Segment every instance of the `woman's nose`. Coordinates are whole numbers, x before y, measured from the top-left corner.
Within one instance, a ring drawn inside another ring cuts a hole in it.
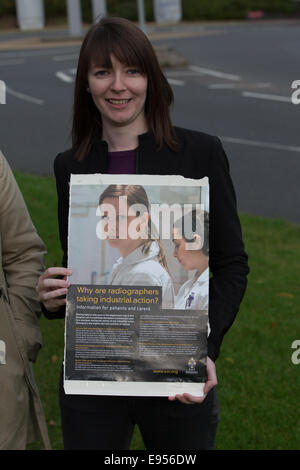
[[[118,72],[114,74],[114,77],[111,85],[111,89],[118,92],[126,90],[126,85],[123,79],[123,77],[121,73]]]

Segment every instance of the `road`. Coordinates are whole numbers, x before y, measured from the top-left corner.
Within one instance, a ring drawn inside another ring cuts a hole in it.
[[[276,22],[247,24],[235,23],[206,24],[196,27],[175,28],[157,35],[148,34],[154,45],[168,45],[188,62],[186,67],[165,71],[175,93],[175,105],[172,112],[174,124],[203,131],[220,137],[226,150],[237,195],[239,211],[260,216],[285,219],[296,223],[300,223],[300,195],[299,186],[300,168],[299,115],[300,107],[291,103],[292,81],[300,79],[299,58],[300,21],[280,21]],[[54,41],[51,47],[0,50],[0,79],[7,84],[6,105],[0,105],[0,147],[7,157],[13,169],[40,174],[51,174],[54,155],[70,146],[73,88],[79,49],[78,45],[58,46]]]

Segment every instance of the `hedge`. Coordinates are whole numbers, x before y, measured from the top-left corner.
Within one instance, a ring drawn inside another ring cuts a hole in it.
[[[183,20],[189,21],[196,20],[242,19],[246,17],[247,13],[252,10],[261,10],[270,15],[287,15],[291,16],[300,11],[300,0],[182,0],[182,6]],[[107,10],[110,15],[122,16],[135,21],[138,19],[137,6],[137,0],[107,0]],[[65,17],[67,13],[66,4],[66,0],[44,0],[46,18]],[[0,0],[0,17],[6,15],[15,15],[15,0]],[[92,19],[91,0],[81,0],[83,21],[90,23]],[[153,21],[153,0],[144,0],[146,17],[147,21]]]

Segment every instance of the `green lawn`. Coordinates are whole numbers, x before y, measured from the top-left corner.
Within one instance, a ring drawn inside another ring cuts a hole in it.
[[[216,449],[300,449],[300,411],[299,402],[300,380],[300,365],[294,365],[291,361],[292,350],[291,345],[295,339],[300,339],[300,291],[299,287],[300,271],[300,227],[280,220],[270,220],[241,214],[242,227],[251,270],[247,292],[235,323],[225,337],[220,356],[216,364],[219,383],[218,387],[221,415],[216,444]],[[62,449],[62,443],[58,402],[58,380],[63,354],[63,337],[64,323],[60,320],[50,321],[42,317],[41,322],[44,344],[34,368],[46,416],[53,449]],[[60,265],[62,256],[59,245],[56,212],[56,194],[54,179],[16,173],[16,177],[25,199],[35,225],[48,250],[47,265]],[[132,449],[144,449],[142,440],[137,429],[132,444]],[[34,449],[41,448],[38,443],[30,447]]]

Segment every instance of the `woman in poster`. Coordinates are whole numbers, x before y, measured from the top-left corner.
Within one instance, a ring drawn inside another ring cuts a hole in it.
[[[179,219],[174,223],[172,237],[174,245],[174,256],[185,270],[190,271],[195,271],[194,275],[181,286],[175,298],[175,309],[187,309],[208,310],[209,298],[208,299],[209,287],[209,250],[208,246],[209,226],[209,215],[206,211],[202,214],[197,214],[196,209]],[[197,232],[193,229],[197,227]]]
[[[99,203],[103,222],[103,229],[107,234],[107,241],[110,246],[118,249],[121,255],[113,267],[108,283],[115,285],[162,286],[162,309],[174,309],[174,293],[172,281],[168,272],[167,262],[163,247],[150,217],[149,201],[145,190],[142,186],[132,185],[109,185],[100,196]],[[125,205],[119,202],[121,198],[125,198]],[[130,213],[130,207],[135,212]]]
[[[217,380],[215,362],[219,355],[223,337],[234,321],[246,288],[248,267],[236,205],[236,198],[229,171],[228,161],[219,138],[202,132],[176,127],[171,122],[170,106],[173,102],[173,92],[160,66],[154,50],[148,38],[134,23],[122,18],[104,18],[90,28],[82,44],[77,70],[73,111],[72,148],[59,154],[54,163],[58,197],[58,217],[64,267],[48,269],[40,278],[37,289],[47,318],[63,318],[65,314],[66,292],[70,284],[66,278],[71,272],[67,267],[69,184],[71,174],[108,173],[154,175],[181,175],[187,178],[209,178],[210,188],[210,288],[209,319],[211,331],[207,341],[207,380],[202,397],[184,393],[167,398],[131,397],[75,396],[64,394],[62,379],[60,385],[60,401],[63,437],[65,449],[129,449],[135,422],[139,426],[147,449],[213,449],[218,420]]]

